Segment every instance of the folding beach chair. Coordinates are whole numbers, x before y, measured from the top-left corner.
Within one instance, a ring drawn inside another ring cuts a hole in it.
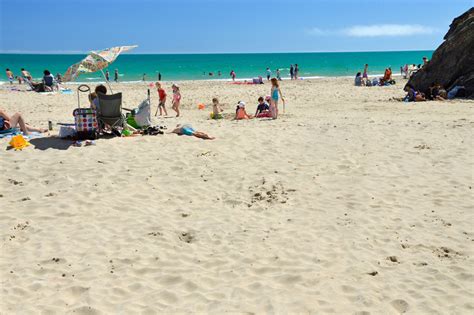
[[[102,132],[106,124],[108,125],[113,129],[118,127],[125,128],[125,118],[122,112],[122,93],[120,93],[109,95],[98,93],[99,106],[98,117],[100,129]]]

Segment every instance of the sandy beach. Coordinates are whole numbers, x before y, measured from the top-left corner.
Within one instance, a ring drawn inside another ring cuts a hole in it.
[[[50,136],[30,140],[31,145],[22,151],[7,150],[8,139],[0,139],[0,229],[1,237],[0,280],[0,314],[187,314],[191,313],[282,314],[469,314],[474,311],[473,112],[474,102],[464,100],[405,103],[392,100],[404,96],[402,80],[392,87],[356,88],[348,77],[283,82],[281,88],[287,101],[286,112],[276,120],[209,120],[211,98],[218,97],[228,115],[233,113],[238,100],[246,101],[248,112],[254,114],[258,97],[269,94],[271,85],[233,85],[227,82],[181,82],[183,117],[152,120],[171,129],[178,123],[191,123],[195,128],[216,137],[212,142],[173,134],[97,140],[94,146],[72,147],[72,141],[53,139],[58,131],[57,122],[73,122],[72,112],[77,106],[76,84],[73,95],[42,95],[34,92],[8,91],[9,85],[0,85],[0,107],[11,113],[19,110],[33,126],[46,127],[49,119],[55,124]],[[113,84],[114,91],[123,93],[123,107],[134,108],[146,97],[146,84]],[[156,90],[152,90],[153,115],[158,102]],[[87,105],[87,94],[81,94],[81,105]],[[198,102],[208,104],[204,111],[197,109]],[[171,95],[170,82],[163,85]]]

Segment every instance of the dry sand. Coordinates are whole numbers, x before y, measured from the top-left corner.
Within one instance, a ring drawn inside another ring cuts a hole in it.
[[[287,113],[274,121],[207,120],[209,109],[199,111],[196,104],[219,97],[227,113],[232,113],[238,100],[247,101],[249,113],[255,110],[257,96],[268,94],[270,86],[238,86],[223,82],[182,82],[183,118],[153,119],[171,128],[179,122],[191,122],[194,127],[217,137],[213,142],[174,134],[98,140],[95,146],[71,147],[71,142],[47,138],[35,139],[24,151],[5,150],[8,140],[0,140],[0,223],[1,243],[0,274],[1,281],[0,314],[145,314],[166,313],[373,314],[472,314],[474,308],[473,119],[473,101],[409,103],[390,101],[391,97],[403,97],[402,86],[361,88],[351,86],[353,80],[341,78],[282,83],[282,90],[287,99]],[[30,92],[9,92],[6,85],[0,87],[0,106],[9,112],[21,111],[32,124],[45,127],[48,121],[72,122],[72,111],[77,105],[77,95],[41,95]],[[146,95],[146,85],[114,85],[115,90],[124,92],[124,107],[135,107]],[[153,113],[157,103],[156,91],[152,91]]]

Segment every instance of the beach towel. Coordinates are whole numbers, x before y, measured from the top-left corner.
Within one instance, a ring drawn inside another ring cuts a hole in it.
[[[4,138],[8,138],[16,135],[21,133],[19,129],[17,128],[8,128],[10,129],[2,130],[0,132],[0,139]]]

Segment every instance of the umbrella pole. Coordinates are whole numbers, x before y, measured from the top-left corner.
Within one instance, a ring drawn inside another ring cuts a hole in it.
[[[100,69],[101,72],[104,78],[104,79],[109,87],[110,90],[113,95],[113,91],[111,86],[108,80],[106,79],[105,74],[103,71],[103,69]]]

